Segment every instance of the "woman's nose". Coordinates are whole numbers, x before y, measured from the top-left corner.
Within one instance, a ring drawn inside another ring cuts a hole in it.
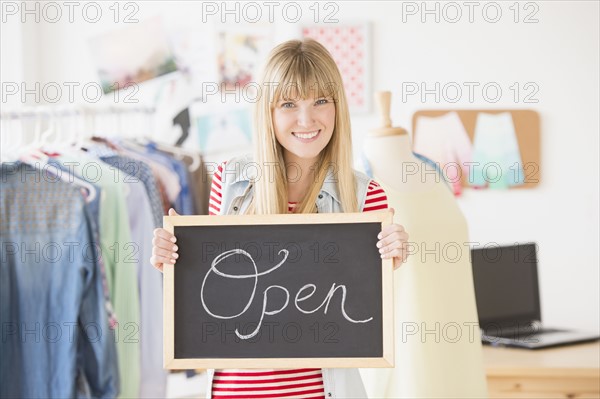
[[[314,124],[314,117],[312,107],[301,107],[299,108],[298,117],[298,125],[304,127],[312,127]]]

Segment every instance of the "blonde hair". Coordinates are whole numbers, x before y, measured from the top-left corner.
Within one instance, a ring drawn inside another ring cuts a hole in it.
[[[296,207],[295,213],[316,213],[315,203],[326,177],[328,170],[332,166],[343,212],[357,212],[358,207],[353,166],[350,120],[347,102],[340,73],[330,53],[317,41],[310,39],[286,41],[272,50],[264,67],[261,79],[260,93],[254,108],[254,161],[263,168],[263,172],[269,171],[274,173],[261,173],[261,177],[254,182],[254,196],[247,213],[264,214],[275,214],[288,213],[288,187],[285,163],[283,156],[283,148],[276,138],[272,118],[273,107],[282,99],[332,97],[335,105],[335,125],[331,139],[327,146],[321,151],[320,158],[314,169],[314,181],[304,198]],[[277,167],[266,168],[269,164]]]

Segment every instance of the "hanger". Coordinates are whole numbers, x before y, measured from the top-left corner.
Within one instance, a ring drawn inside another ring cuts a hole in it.
[[[147,150],[146,145],[150,143],[149,141],[144,141],[145,139],[138,138],[134,138],[132,139],[123,139],[121,142],[125,147],[131,150],[134,150],[142,152],[146,152]]]
[[[24,145],[20,151],[18,151],[18,159],[22,161],[31,165],[37,161],[45,159],[46,155],[38,149],[42,143],[41,137],[42,133],[42,123],[41,116],[45,110],[43,107],[37,109],[42,112],[35,114],[34,136],[32,142],[28,145]]]
[[[190,125],[191,127],[189,107],[186,107],[175,116],[172,121],[172,125],[179,125],[181,129],[182,133],[180,137],[176,140],[176,145],[180,145],[183,144],[189,135]]]
[[[42,134],[41,129],[41,123],[40,118],[36,119],[34,142],[26,148],[19,159],[23,162],[39,170],[44,170],[48,173],[51,173],[67,183],[74,184],[86,190],[88,195],[84,197],[87,204],[91,202],[96,198],[96,189],[89,183],[75,176],[67,175],[56,166],[49,163],[50,157],[42,151],[40,149],[48,138],[55,130],[54,121],[50,121],[49,127]],[[51,168],[57,172],[52,173]],[[47,111],[43,109],[40,111],[44,112]]]
[[[183,148],[177,146],[173,146],[159,143],[154,141],[154,145],[159,149],[165,151],[170,152],[179,157],[178,159],[181,160],[183,156],[187,156],[192,158],[192,164],[187,168],[191,172],[195,172],[201,165],[201,157],[199,153],[194,151],[187,150]]]
[[[137,149],[138,151],[147,152],[147,148],[146,146],[150,144],[155,146],[159,150],[172,153],[179,161],[185,156],[192,158],[192,164],[187,168],[191,172],[195,172],[201,164],[201,156],[197,152],[186,150],[180,147],[175,147],[157,142],[145,137],[139,137],[132,139],[127,139],[123,140],[123,144],[124,144],[131,149]]]
[[[73,184],[85,189],[87,192],[87,196],[84,196],[86,204],[95,200],[97,194],[95,188],[91,184],[80,178],[74,175],[65,176],[65,172],[56,166],[46,161],[43,167],[47,172],[51,173],[53,172],[48,169],[52,168],[58,172],[53,174],[57,176],[62,180],[68,183]]]
[[[64,143],[66,147],[71,150],[76,149],[80,150],[83,146],[83,142],[84,136],[83,129],[79,130],[80,126],[77,124],[83,119],[85,127],[85,115],[81,110],[76,110],[74,115],[72,115],[71,123],[69,125],[69,140]]]
[[[49,157],[41,151],[39,155],[35,153],[35,158],[32,156],[22,159],[23,162],[37,169],[46,171],[46,172],[58,177],[63,181],[70,184],[74,184],[86,190],[88,195],[84,197],[86,203],[92,202],[96,197],[96,189],[89,183],[74,175],[65,175],[64,171],[49,162]]]
[[[23,123],[22,119],[18,118],[19,115],[16,112],[11,119],[9,119],[6,125],[8,127],[8,131],[12,132],[13,127],[10,125],[14,126],[14,134],[7,134],[7,137],[16,136],[17,138],[14,143],[10,143],[5,150],[5,155],[7,160],[12,161],[18,160],[19,150],[24,144],[24,134]]]
[[[40,142],[39,151],[43,153],[48,152],[58,152],[58,147],[64,142],[62,133],[63,129],[57,129],[58,118],[62,115],[60,115],[60,109],[49,109],[49,115],[48,126],[46,130],[41,133],[40,138]],[[54,139],[51,142],[50,138],[55,135]]]
[[[61,142],[57,143],[58,152],[70,154],[78,153],[83,150],[85,137],[84,129],[82,129],[79,122],[81,122],[85,116],[80,110],[76,110],[66,117],[67,121],[66,126],[60,131],[64,130],[65,134],[65,139],[62,139],[62,132],[61,135]]]
[[[8,159],[8,154],[11,154],[6,148],[10,149],[11,145],[10,140],[10,136],[8,132],[10,127],[10,120],[8,119],[9,115],[2,112],[0,119],[0,132],[4,134],[0,134],[0,160],[3,162]]]

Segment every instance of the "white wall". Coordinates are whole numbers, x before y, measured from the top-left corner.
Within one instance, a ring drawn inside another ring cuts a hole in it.
[[[519,23],[514,22],[513,2],[499,2],[503,17],[496,23],[487,22],[482,13],[484,1],[475,8],[472,23],[468,19],[468,9],[463,2],[457,2],[463,14],[459,22],[451,23],[442,17],[438,24],[430,14],[423,23],[420,14],[408,15],[406,7],[422,7],[422,2],[339,2],[339,23],[367,20],[372,21],[372,75],[374,90],[391,90],[393,94],[392,117],[394,123],[410,129],[412,113],[421,109],[486,109],[503,108],[536,110],[541,115],[541,184],[533,190],[489,191],[466,190],[458,201],[468,220],[472,241],[482,243],[506,243],[534,241],[539,244],[540,270],[543,318],[547,323],[595,330],[599,330],[599,182],[599,4],[595,2],[567,2],[539,1],[530,3],[540,8],[535,13],[538,23],[522,23],[524,17],[536,9],[520,4]],[[18,39],[5,47],[5,24],[2,25],[2,78],[18,81],[37,73],[39,82],[92,82],[98,80],[86,40],[94,35],[118,27],[108,18],[94,25],[77,18],[74,23],[29,23],[24,26],[22,42],[29,44],[20,48]],[[495,81],[504,91],[497,104],[486,101],[480,90],[475,89],[475,101],[470,103],[465,89],[461,101],[451,103],[442,99],[438,104],[431,94],[423,101],[415,95],[402,102],[403,86],[407,82],[426,83],[430,89],[438,81],[442,86],[449,82],[477,82],[481,85]],[[202,8],[197,2],[138,2],[140,19],[159,14],[163,16],[167,27],[197,26],[201,22]],[[378,125],[378,117],[373,114],[353,116],[355,153],[369,129]],[[532,82],[540,88],[535,97],[538,103],[524,103],[522,97],[515,103],[510,86],[517,81],[522,89],[525,83]],[[285,23],[279,15],[273,28],[276,42],[294,37],[300,24]],[[156,86],[152,83],[142,87],[140,100],[150,102]],[[304,22],[311,22],[309,5],[303,4]],[[438,3],[441,12],[446,5],[447,17],[452,19],[455,14],[445,3]],[[219,24],[217,17],[209,18],[209,27]],[[436,2],[427,2],[427,8],[434,9]],[[494,18],[493,9],[488,9],[487,17]]]
[[[23,62],[23,39],[21,23],[16,18],[2,23],[1,27],[0,44],[0,80],[3,82],[23,82],[25,73]],[[20,105],[16,96],[7,97],[2,99],[2,106],[16,106]],[[2,91],[6,89],[3,86]]]

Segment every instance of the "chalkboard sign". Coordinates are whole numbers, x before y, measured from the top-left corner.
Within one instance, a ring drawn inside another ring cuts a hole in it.
[[[284,368],[307,367],[393,367],[393,267],[391,259],[381,260],[376,244],[378,233],[393,220],[390,211],[343,214],[211,216],[186,216],[164,217],[164,228],[176,235],[179,255],[176,265],[164,266],[164,367],[173,369],[196,368]]]

